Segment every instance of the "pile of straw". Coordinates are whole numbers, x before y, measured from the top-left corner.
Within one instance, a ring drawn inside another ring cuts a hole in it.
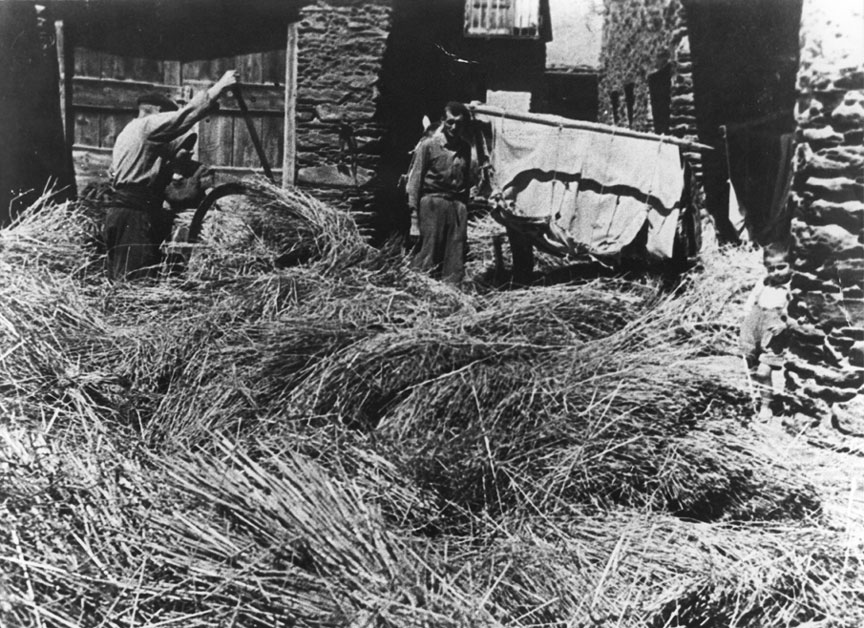
[[[860,618],[860,558],[847,536],[827,529],[765,526],[734,527],[687,522],[649,512],[614,509],[592,514],[575,510],[563,518],[554,516],[478,519],[470,536],[417,536],[385,519],[353,478],[287,450],[260,450],[255,457],[230,442],[219,442],[216,455],[202,453],[168,457],[148,455],[155,465],[113,464],[93,450],[72,455],[38,438],[5,432],[0,450],[9,497],[3,507],[4,609],[11,625],[94,626],[114,623],[263,626],[285,623],[302,626],[378,625],[387,626],[556,626],[577,619],[620,626],[709,625],[781,627],[832,616],[838,625],[852,625]]]
[[[787,626],[820,621],[846,627],[860,624],[862,547],[851,536],[827,527],[819,493],[798,471],[768,456],[748,424],[753,411],[747,388],[719,371],[715,361],[734,352],[737,310],[751,284],[751,272],[735,251],[720,251],[673,288],[647,278],[605,279],[505,293],[455,290],[412,272],[397,244],[374,249],[363,242],[350,217],[309,197],[258,183],[248,200],[214,212],[184,274],[152,284],[110,284],[92,250],[82,207],[42,203],[0,234],[0,408],[0,483],[0,623],[26,626],[564,626]]]
[[[605,351],[589,346],[568,355],[554,354],[532,362],[520,357],[503,364],[480,364],[416,385],[388,415],[378,429],[384,447],[425,485],[434,486],[447,501],[475,510],[537,507],[545,512],[565,511],[576,503],[608,508],[615,504],[666,510],[682,516],[704,520],[816,516],[820,504],[812,487],[800,477],[760,455],[739,420],[750,408],[749,397],[705,378],[665,355],[644,357],[634,365],[611,363]],[[555,371],[559,365],[569,365],[568,372]],[[722,404],[722,413],[711,408]]]

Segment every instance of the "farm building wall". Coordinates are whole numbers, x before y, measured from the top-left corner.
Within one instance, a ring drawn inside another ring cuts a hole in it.
[[[376,192],[383,185],[377,174],[381,168],[382,146],[388,120],[381,118],[379,80],[391,25],[391,3],[387,0],[333,0],[318,2],[302,9],[298,32],[298,67],[296,117],[297,183],[328,201],[363,215],[373,212]]]
[[[792,226],[793,242],[791,254],[794,273],[787,320],[789,335],[786,363],[790,386],[816,401],[815,414],[826,425],[831,420],[842,434],[861,430],[860,423],[849,423],[851,416],[829,411],[829,405],[846,403],[864,391],[864,210],[864,186],[861,181],[864,158],[864,50],[860,26],[864,20],[861,4],[855,0],[830,3],[805,0],[801,25],[802,48],[797,81],[797,154],[792,199],[795,210]]]
[[[657,77],[663,77],[667,84],[657,86],[667,90],[666,102],[660,103],[661,107],[668,106],[668,92],[675,50],[682,37],[678,13],[680,6],[679,0],[606,0],[601,65],[602,70],[599,88],[599,103],[598,122],[627,127],[640,131],[655,132],[655,116],[652,110],[652,85],[657,85]],[[657,74],[670,71],[666,77]]]
[[[408,166],[411,151],[423,132],[421,118],[438,119],[447,100],[485,101],[489,90],[530,93],[533,110],[591,119],[596,118],[596,75],[550,76],[546,71],[546,40],[542,33],[533,38],[503,37],[467,37],[464,32],[465,0],[320,0],[301,9],[298,27],[297,134],[297,183],[319,196],[369,219],[364,225],[381,237],[406,228],[407,214],[397,182]]]

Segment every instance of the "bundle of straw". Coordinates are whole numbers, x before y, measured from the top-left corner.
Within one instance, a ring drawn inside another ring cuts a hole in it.
[[[452,585],[470,592],[504,625],[529,626],[587,625],[642,626],[708,626],[746,628],[775,628],[824,621],[824,625],[853,626],[861,618],[861,576],[855,572],[862,558],[860,546],[850,555],[848,543],[834,531],[817,528],[732,527],[694,523],[627,510],[615,510],[595,516],[575,513],[566,519],[548,518],[522,519],[496,525],[486,544],[451,538],[446,546],[448,563],[460,566],[459,578]],[[818,560],[811,559],[817,546]]]
[[[118,393],[125,383],[122,376],[113,370],[112,361],[126,349],[125,343],[110,332],[110,327],[84,290],[80,290],[65,277],[19,272],[9,275],[0,291],[0,323],[2,330],[0,337],[0,394],[7,395],[20,407],[26,407],[28,414],[46,413],[64,418],[110,414]]]
[[[3,267],[3,276],[26,269],[38,269],[42,272],[57,272],[68,276],[80,271],[93,262],[93,235],[100,228],[78,204],[71,202],[56,203],[52,200],[53,192],[47,190],[9,224],[0,230],[0,263]]]
[[[164,469],[180,489],[212,505],[212,511],[181,513],[156,519],[165,541],[152,547],[153,557],[177,584],[192,580],[197,586],[185,590],[200,608],[209,610],[211,621],[228,617],[240,625],[269,626],[276,622],[291,622],[296,625],[345,626],[361,617],[375,616],[378,626],[458,626],[453,613],[469,604],[452,591],[433,592],[425,583],[436,574],[426,571],[408,546],[386,529],[378,513],[368,507],[354,486],[336,483],[319,468],[301,458],[283,455],[260,464],[226,443],[223,461],[198,457],[166,464]]]
[[[578,350],[546,354],[539,360],[500,360],[490,364],[477,364],[424,381],[391,407],[377,429],[379,441],[418,481],[437,490],[445,500],[475,511],[506,511],[518,505],[553,512],[575,502],[607,507],[615,503],[666,510],[683,516],[712,520],[719,518],[795,518],[819,513],[819,501],[811,486],[776,462],[767,459],[748,443],[750,436],[738,422],[749,409],[749,398],[742,392],[701,377],[667,355],[621,354],[612,361],[605,346],[588,343]],[[727,416],[711,414],[712,406],[722,406]]]
[[[565,345],[606,336],[625,327],[632,321],[645,314],[659,298],[659,287],[613,280],[606,282],[594,281],[583,285],[539,288],[502,294],[494,293],[478,299],[478,313],[459,321],[458,315],[452,322],[456,328],[460,328],[466,333],[485,338],[518,338],[535,344]],[[451,321],[443,321],[446,326]]]
[[[5,498],[0,509],[0,572],[5,580],[0,597],[0,621],[6,625],[67,627],[94,626],[125,619],[135,621],[137,597],[142,589],[140,545],[124,543],[124,534],[142,541],[147,538],[146,508],[167,507],[159,498],[142,505],[142,493],[148,492],[144,473],[109,443],[97,422],[76,429],[69,426],[61,432],[55,424],[47,425],[48,431],[36,428],[0,429],[0,475],[3,481]]]
[[[543,350],[523,343],[505,342],[482,342],[465,335],[455,335],[436,329],[417,329],[378,334],[350,345],[314,365],[301,382],[286,394],[285,404],[298,416],[314,416],[329,415],[349,425],[374,427],[389,407],[407,394],[416,384],[469,367],[472,364],[489,360],[518,359]]]
[[[131,623],[153,627],[169,622],[195,627],[228,622],[237,626],[314,625],[451,626],[551,626],[581,621],[626,626],[663,625],[786,626],[830,615],[837,625],[852,625],[860,615],[861,554],[843,534],[826,529],[753,527],[741,528],[691,523],[647,513],[615,510],[592,515],[573,510],[565,517],[519,518],[477,523],[472,537],[414,538],[386,523],[351,479],[286,451],[260,450],[258,459],[226,442],[216,456],[200,453],[179,458],[153,457],[159,471],[131,464],[111,465],[105,447],[84,457],[64,454],[41,440],[23,442],[20,435],[5,435],[0,449],[11,497],[4,502],[0,554],[6,586],[0,615],[15,625],[90,626]]]
[[[265,242],[276,244],[278,254],[277,264],[289,265],[315,259],[326,268],[346,268],[368,253],[369,246],[365,243],[352,217],[347,213],[334,208],[295,188],[281,188],[260,178],[248,180],[252,210],[246,217],[246,221],[253,233]]]

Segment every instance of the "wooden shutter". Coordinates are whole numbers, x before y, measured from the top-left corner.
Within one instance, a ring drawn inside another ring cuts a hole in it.
[[[492,37],[512,37],[537,39],[540,35],[540,0],[465,0],[465,34],[469,36]]]

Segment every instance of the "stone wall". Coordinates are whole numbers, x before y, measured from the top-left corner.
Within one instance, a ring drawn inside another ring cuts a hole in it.
[[[604,40],[601,56],[602,77],[599,87],[599,105],[598,121],[621,126],[629,126],[636,130],[653,132],[648,75],[671,62],[676,43],[674,39],[677,23],[676,16],[680,4],[678,0],[605,0]],[[633,85],[633,107],[632,122],[628,121],[626,94],[627,85]],[[613,92],[618,94],[617,104],[614,99]]]
[[[842,405],[861,394],[864,383],[864,232],[864,146],[864,52],[860,25],[864,22],[861,3],[853,0],[825,3],[820,0],[804,0],[801,33],[802,48],[797,83],[798,98],[796,171],[792,197],[794,205],[792,260],[794,272],[788,313],[789,343],[787,359],[789,385],[815,402],[811,413],[823,419],[829,416],[828,407],[833,404],[834,425],[842,431],[853,429],[843,423]]]
[[[674,47],[671,61],[672,69],[672,77],[669,134],[694,142],[699,141],[696,117],[693,71],[693,61],[683,5],[677,5],[674,18],[674,27],[670,43]],[[705,206],[705,192],[703,182],[703,159],[700,151],[693,149],[682,149],[682,154],[690,168],[691,176],[689,181],[690,193],[694,207],[698,211],[699,233],[697,244],[700,248],[717,244],[713,221]]]
[[[323,0],[302,9],[298,33],[298,89],[296,110],[297,128],[297,183],[329,201],[358,212],[370,211],[381,155],[381,142],[385,129],[377,115],[379,92],[377,87],[391,22],[391,3],[387,0]]]
[[[674,48],[672,56],[672,90],[670,124],[670,133],[675,136],[695,142],[699,141],[697,128],[694,95],[692,59],[683,8],[679,6],[675,13],[675,25],[670,43]],[[682,151],[697,179],[701,181],[702,167],[701,155],[699,151]]]

